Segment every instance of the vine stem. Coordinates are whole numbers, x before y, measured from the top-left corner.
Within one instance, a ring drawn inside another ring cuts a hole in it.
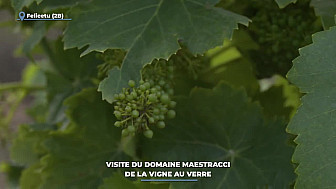
[[[10,124],[12,120],[17,109],[21,103],[28,93],[25,91],[21,91],[18,95],[17,99],[16,100],[13,105],[12,105],[8,111],[6,118],[5,118],[3,123],[0,126],[0,130],[3,134],[4,135],[0,136],[1,143],[4,145],[8,141],[12,139],[13,135],[10,131]]]
[[[133,117],[129,117],[120,122],[123,123],[126,121],[126,122]]]
[[[13,103],[10,107],[5,118],[0,126],[0,131],[2,134],[0,137],[1,143],[5,144],[7,140],[8,141],[12,139],[12,134],[10,131],[10,125],[14,117],[15,113],[17,109],[21,103],[30,92],[38,91],[47,89],[43,86],[37,86],[24,84],[20,82],[13,82],[9,83],[4,83],[0,85],[0,93],[8,91],[17,91],[17,93],[15,93],[16,97],[15,101]]]
[[[21,92],[18,96],[16,100],[9,110],[8,113],[8,114],[5,120],[6,125],[9,125],[14,116],[14,115],[16,111],[16,110],[26,96],[28,94],[25,92]]]
[[[23,90],[27,92],[37,91],[41,90],[45,90],[46,88],[43,86],[36,86],[23,84],[20,82],[13,82],[9,83],[4,83],[0,85],[0,92],[6,91],[17,90]]]

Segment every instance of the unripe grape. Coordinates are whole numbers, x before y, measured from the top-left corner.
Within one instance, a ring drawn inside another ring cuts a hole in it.
[[[170,102],[169,96],[167,94],[163,94],[162,96],[161,94],[160,101],[165,104],[169,104]]]
[[[140,85],[140,90],[142,91],[146,91],[146,87],[144,85]]]
[[[149,82],[145,82],[144,85],[146,88],[146,89],[150,89],[150,85],[151,86]]]
[[[164,86],[163,85],[164,89],[166,89],[166,90],[171,88],[171,85],[168,83],[167,82]]]
[[[151,94],[148,96],[148,100],[151,102],[156,102],[157,100],[157,98],[155,94]]]
[[[139,117],[139,112],[137,110],[133,110],[132,112],[132,116],[135,118]]]
[[[164,80],[160,80],[159,83],[160,86],[164,86],[165,85],[165,81]]]
[[[160,110],[162,113],[165,113],[169,110],[165,107],[161,107]]]
[[[152,87],[155,83],[153,80],[150,80],[149,82]]]
[[[148,120],[150,124],[151,122],[151,124],[155,123],[155,119],[152,117],[151,116]]]
[[[132,133],[136,131],[134,130],[136,130],[134,126],[128,126],[127,129],[129,133]]]
[[[121,112],[117,111],[114,111],[114,115],[119,119],[121,116],[122,115]]]
[[[127,95],[127,100],[131,101],[132,100],[134,99],[133,95]]]
[[[144,131],[144,136],[148,138],[152,138],[153,136],[153,131],[151,130],[148,130]]]
[[[171,119],[175,118],[176,114],[177,113],[173,110],[169,110],[167,113],[167,118]]]
[[[176,102],[174,101],[170,101],[169,106],[169,108],[175,108],[176,104]]]
[[[131,95],[134,97],[132,98],[137,98],[137,94],[134,90],[132,93],[131,91]]]
[[[133,88],[134,86],[135,88],[135,81],[133,80],[129,80],[128,85]]]
[[[168,89],[167,93],[172,96],[173,94],[174,96],[174,89],[170,88],[171,89]]]
[[[164,129],[165,125],[164,121],[160,121],[157,123],[157,127],[162,129],[163,127]]]
[[[160,119],[159,115],[153,115],[154,120],[157,121]]]
[[[119,99],[121,100],[125,99],[125,95],[121,93],[120,95],[119,93]]]
[[[153,108],[153,113],[157,115],[160,113],[160,110],[156,108],[154,110]]]
[[[125,110],[127,111],[125,112],[131,112],[132,110],[133,109],[129,106],[126,106]]]
[[[122,132],[122,136],[125,137],[129,135],[129,131],[127,129],[123,129]]]
[[[157,89],[155,88],[151,88],[151,92],[154,93],[156,93]]]
[[[117,127],[120,127],[122,125],[120,121],[117,121],[113,124]]]
[[[141,123],[142,121],[142,119],[140,117],[136,119],[137,124],[138,123]]]

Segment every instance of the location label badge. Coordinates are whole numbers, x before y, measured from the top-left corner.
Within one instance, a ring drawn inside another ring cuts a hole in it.
[[[20,17],[21,21],[23,21],[25,17],[25,12],[22,12],[22,10],[19,14],[19,19]]]

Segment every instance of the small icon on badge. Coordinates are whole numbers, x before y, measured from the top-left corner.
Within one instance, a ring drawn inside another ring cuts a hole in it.
[[[19,14],[19,19],[20,17],[21,21],[23,21],[25,17],[25,12],[22,12],[22,10]]]

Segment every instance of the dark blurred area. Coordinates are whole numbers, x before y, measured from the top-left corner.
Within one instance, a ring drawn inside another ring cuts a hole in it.
[[[23,57],[17,57],[14,55],[15,51],[19,46],[23,39],[19,32],[15,32],[15,28],[10,27],[6,27],[6,22],[13,22],[14,18],[8,11],[0,10],[0,22],[2,26],[0,28],[0,83],[19,81],[21,80],[21,73],[28,61],[28,59]],[[17,127],[21,123],[25,122],[29,119],[25,114],[25,108],[28,102],[24,101],[17,111],[15,115],[11,124],[11,125],[15,131]],[[0,162],[5,161],[9,161],[8,146],[0,146]],[[4,174],[0,173],[0,188],[6,188],[5,178]]]
[[[21,73],[26,64],[28,60],[26,58],[20,57],[16,57],[15,58],[14,53],[19,44],[22,42],[22,38],[20,34],[18,33],[14,33],[13,28],[5,27],[0,27],[0,81],[1,83],[6,82],[17,81],[21,79]],[[15,19],[13,17],[9,12],[5,11],[0,11],[0,22],[5,22],[10,21]]]

